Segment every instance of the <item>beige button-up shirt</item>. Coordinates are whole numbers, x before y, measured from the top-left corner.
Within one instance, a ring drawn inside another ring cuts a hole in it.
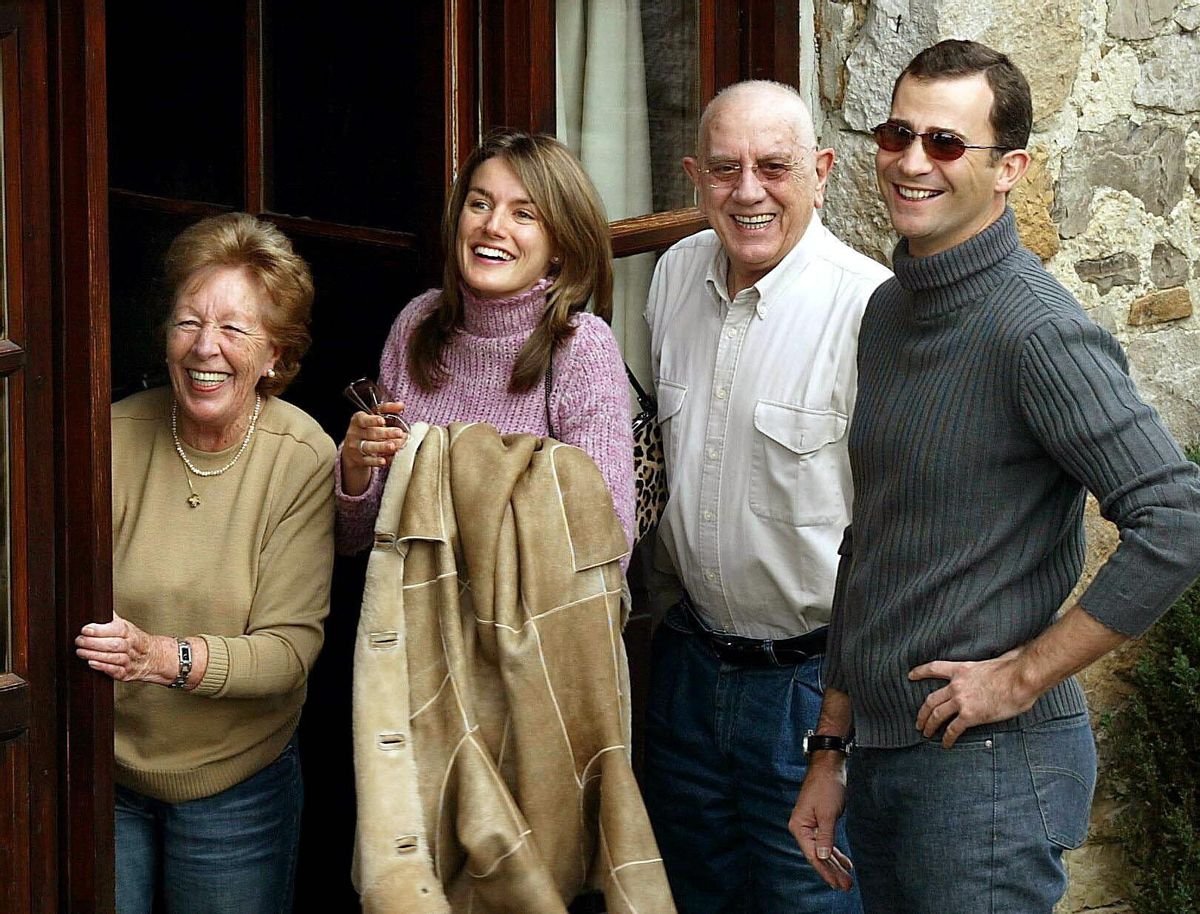
[[[768,275],[730,300],[726,288],[727,258],[716,234],[707,230],[678,242],[657,263],[646,311],[671,494],[658,533],[681,582],[710,626],[756,638],[787,638],[828,622],[841,537],[850,517],[852,490],[846,434],[856,396],[856,350],[859,322],[871,292],[891,274],[885,267],[849,248],[828,231],[815,214],[802,239]]]

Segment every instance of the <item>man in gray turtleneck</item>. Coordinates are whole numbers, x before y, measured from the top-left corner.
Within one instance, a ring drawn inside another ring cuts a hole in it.
[[[1007,57],[974,42],[944,41],[918,54],[896,81],[889,120],[875,129],[877,179],[900,240],[894,255],[895,275],[871,296],[859,337],[859,394],[849,444],[855,492],[852,520],[842,542],[825,669],[826,690],[817,732],[808,739],[809,769],[789,825],[805,854],[830,885],[848,889],[853,879],[831,839],[842,804],[866,912],[1050,912],[1066,885],[1060,853],[1084,841],[1095,774],[1095,751],[1084,698],[1074,674],[1153,623],[1200,572],[1200,476],[1130,381],[1123,351],[1021,245],[1006,196],[1028,167],[1032,109],[1027,81]],[[1055,615],[1080,575],[1083,556],[1082,513],[1087,489],[1121,533],[1121,543],[1076,604]],[[853,731],[855,745],[847,782],[846,741]]]

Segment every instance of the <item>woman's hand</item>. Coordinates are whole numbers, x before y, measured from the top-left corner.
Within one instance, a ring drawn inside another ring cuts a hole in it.
[[[91,668],[104,673],[116,680],[125,682],[140,681],[168,686],[177,677],[179,667],[177,642],[174,637],[151,635],[114,613],[113,621],[108,623],[91,623],[83,627],[80,634],[75,640],[77,656],[86,661]]]
[[[355,496],[364,493],[369,486],[372,468],[389,466],[394,456],[404,445],[407,439],[407,432],[403,429],[388,425],[385,416],[359,411],[352,416],[341,450],[342,489],[345,494]],[[379,406],[380,413],[398,414],[403,411],[403,404],[396,402],[385,402]]]

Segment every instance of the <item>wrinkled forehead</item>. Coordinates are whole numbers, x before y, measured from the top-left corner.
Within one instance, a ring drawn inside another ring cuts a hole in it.
[[[259,322],[269,298],[264,285],[245,267],[209,266],[195,271],[181,284],[172,306],[172,312],[176,314],[183,312],[221,317],[240,317],[244,320]]]
[[[714,116],[705,131],[701,155],[707,158],[740,158],[744,156],[754,160],[767,156],[784,156],[790,158],[799,158],[806,146],[801,140],[798,126],[789,121],[776,118],[746,118],[743,113],[725,112]]]
[[[702,139],[701,155],[707,158],[721,157],[738,158],[745,155],[752,159],[773,155],[782,155],[796,158],[811,144],[804,141],[803,130],[798,112],[789,104],[780,104],[780,99],[736,96],[709,112]]]

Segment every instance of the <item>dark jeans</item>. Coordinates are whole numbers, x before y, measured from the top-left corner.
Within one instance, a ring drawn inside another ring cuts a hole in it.
[[[1067,886],[1061,851],[1079,846],[1086,837],[1096,770],[1095,746],[1086,714],[1041,723],[1022,731],[997,731],[961,739],[948,751],[937,740],[902,749],[859,749],[850,757],[846,820],[866,912],[870,914],[942,914],[977,911],[992,914],[1049,914]]]
[[[647,719],[644,796],[680,914],[857,914],[861,909],[857,891],[845,895],[827,887],[806,860],[786,827],[807,767],[800,743],[806,730],[815,727],[821,701],[820,656],[798,665],[753,668],[723,664],[674,609],[655,634],[653,679]],[[839,825],[837,844],[846,848],[846,836]]]
[[[118,914],[150,914],[160,876],[168,914],[288,914],[292,907],[292,894],[303,794],[297,741],[294,737],[276,761],[246,780],[211,797],[174,804],[156,800],[119,786],[116,790],[116,906]]]

